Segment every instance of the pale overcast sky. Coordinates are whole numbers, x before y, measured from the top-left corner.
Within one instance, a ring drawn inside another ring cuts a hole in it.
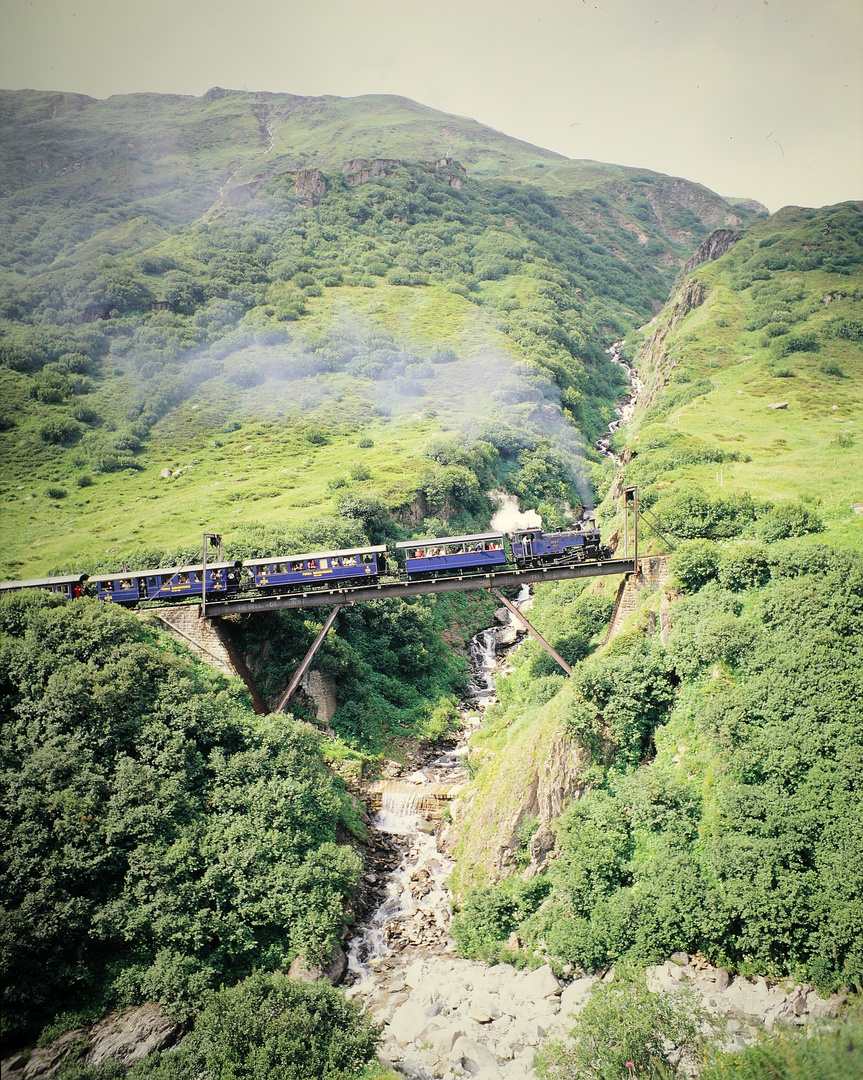
[[[859,0],[419,0],[107,0],[0,0],[0,83],[1,87],[76,91],[99,97],[145,90],[200,95],[212,86],[318,95],[401,94],[443,111],[472,117],[501,131],[569,156],[648,168],[698,181],[724,195],[753,197],[774,210],[786,204],[818,206],[863,196],[863,3]]]

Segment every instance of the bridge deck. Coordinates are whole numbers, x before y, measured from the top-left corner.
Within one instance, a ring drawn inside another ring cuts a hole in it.
[[[407,581],[393,581],[354,587],[317,589],[310,592],[236,599],[224,601],[208,601],[206,607],[207,618],[218,618],[229,614],[250,613],[284,609],[300,609],[338,604],[345,604],[433,593],[498,588],[570,579],[634,573],[636,561],[632,558],[620,558],[581,563],[567,566],[554,565],[522,570],[509,569],[492,573],[474,572],[437,578],[414,579]]]

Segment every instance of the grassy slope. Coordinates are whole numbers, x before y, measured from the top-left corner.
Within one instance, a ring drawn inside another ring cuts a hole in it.
[[[752,228],[733,250],[717,262],[698,267],[689,277],[704,284],[707,299],[683,318],[657,349],[649,344],[670,317],[666,312],[637,335],[648,340],[636,362],[648,382],[647,401],[656,388],[667,385],[673,394],[697,384],[708,391],[689,403],[641,407],[616,443],[638,454],[642,444],[654,446],[681,436],[691,445],[738,452],[746,460],[678,466],[673,473],[647,485],[647,498],[656,497],[681,480],[698,483],[714,494],[748,493],[765,500],[801,499],[818,507],[832,534],[859,537],[863,521],[850,506],[863,501],[860,462],[860,428],[863,423],[863,352],[860,341],[834,336],[835,325],[863,321],[863,240],[857,224],[862,217],[859,204],[846,205],[816,212],[788,208]],[[842,274],[828,268],[767,270],[768,277],[751,280],[753,270],[761,274],[767,255],[789,254],[800,261],[836,243],[855,259]],[[641,465],[637,457],[624,476],[637,483]],[[800,349],[781,355],[789,338],[799,339]],[[769,329],[785,324],[789,332],[768,338]],[[652,539],[654,550],[664,550],[664,541]],[[770,405],[785,403],[788,408],[771,410]]]
[[[59,564],[76,566],[105,554],[172,543],[195,548],[204,529],[228,531],[237,520],[302,522],[331,511],[333,495],[325,486],[362,458],[373,474],[360,490],[376,490],[395,506],[412,498],[412,484],[426,463],[421,448],[445,423],[455,427],[469,414],[489,411],[487,391],[475,381],[474,356],[485,351],[509,352],[512,348],[485,312],[460,297],[440,289],[415,290],[381,285],[376,290],[340,288],[310,299],[309,330],[346,317],[362,318],[396,333],[414,348],[452,342],[465,354],[462,362],[444,366],[428,398],[405,398],[369,384],[360,393],[347,375],[285,382],[274,381],[240,392],[220,378],[210,380],[154,428],[140,471],[97,474],[91,487],[77,489],[74,479],[89,472],[80,451],[45,445],[36,433],[43,411],[36,413],[27,396],[27,375],[6,373],[6,401],[22,418],[13,430],[2,433],[4,467],[4,510],[0,536],[6,576],[32,576]],[[306,396],[306,415],[322,413],[350,430],[318,446],[292,433],[285,419]],[[134,382],[129,374],[90,395],[95,408],[110,416],[114,394],[121,404]],[[254,346],[231,358],[236,368],[254,360]],[[62,501],[46,498],[45,488],[55,485],[69,492]],[[169,481],[160,477],[162,469],[187,470]],[[372,438],[375,446],[360,450],[356,444],[361,435]],[[376,405],[389,406],[392,416],[376,415]],[[222,431],[229,419],[242,425],[235,431]]]

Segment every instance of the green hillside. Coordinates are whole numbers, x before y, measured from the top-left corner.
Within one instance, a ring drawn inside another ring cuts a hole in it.
[[[558,158],[480,126],[397,98],[319,99],[213,91],[201,99],[137,95],[98,102],[78,96],[20,92],[1,95],[8,154],[0,207],[6,263],[0,286],[2,570],[9,577],[188,556],[204,527],[230,534],[234,524],[279,522],[299,526],[332,513],[334,492],[377,493],[401,522],[485,523],[490,507],[473,493],[480,481],[454,474],[455,458],[478,439],[488,444],[496,483],[509,483],[541,445],[548,479],[518,492],[559,517],[592,498],[588,474],[592,443],[611,418],[621,379],[602,349],[657,311],[681,262],[715,223],[741,224],[743,212],[697,185],[654,174]],[[456,450],[428,452],[431,437],[447,428],[458,433]]]
[[[643,498],[674,532],[679,522],[679,488],[700,486],[702,499],[733,499],[747,493],[757,500],[800,501],[820,514],[836,537],[859,537],[860,518],[851,506],[863,502],[863,475],[860,468],[860,428],[863,423],[863,204],[850,203],[815,211],[789,207],[749,230],[725,257],[695,269],[665,313],[644,328],[632,343],[642,342],[637,364],[648,386],[633,422],[617,441],[633,458],[624,470],[624,481],[640,485]],[[682,537],[699,535],[696,525],[681,526]]]
[[[537,588],[533,621],[576,670],[565,680],[534,643],[520,651],[488,722],[472,740],[475,780],[456,835],[459,864],[455,881],[463,906],[454,932],[463,953],[488,959],[540,955],[593,972],[617,961],[639,968],[681,951],[700,954],[737,972],[806,978],[823,988],[861,987],[861,835],[856,807],[860,798],[863,493],[858,445],[863,379],[863,204],[852,203],[815,210],[789,208],[749,229],[725,255],[686,274],[665,310],[629,339],[628,350],[645,384],[632,422],[614,437],[624,465],[599,513],[606,531],[623,529],[618,492],[638,484],[644,509],[641,551],[671,551],[671,581],[645,589],[615,638],[604,641],[612,599],[606,581]],[[569,805],[553,820],[536,817],[536,779],[559,770],[565,751],[575,760]],[[554,856],[542,872],[522,880],[537,829]],[[511,952],[514,932],[523,951]]]
[[[230,556],[243,557],[473,530],[488,526],[498,488],[557,527],[595,504],[605,540],[620,541],[622,487],[640,487],[643,551],[671,552],[671,581],[644,590],[617,636],[605,642],[618,582],[607,579],[537,587],[532,620],[575,669],[567,680],[534,642],[519,649],[498,685],[499,701],[470,743],[470,796],[457,805],[447,839],[457,854],[455,936],[462,954],[577,971],[636,970],[684,949],[736,971],[860,989],[863,976],[859,807],[863,513],[858,427],[863,421],[863,205],[784,210],[772,217],[676,177],[563,157],[398,97],[309,98],[215,90],[198,99],[141,94],[104,100],[31,91],[0,94],[4,149],[0,171],[0,577],[171,563],[194,556],[204,530],[222,532]],[[141,619],[94,601],[18,592],[0,602],[2,716],[4,1023],[17,1039],[71,1027],[128,1003],[157,999],[184,1022],[202,1018],[185,1051],[140,1066],[170,1076],[220,1047],[232,1063],[234,1032],[262,1044],[323,1007],[358,1069],[374,1053],[374,1031],[337,991],[301,990],[274,973],[300,956],[324,963],[350,920],[367,832],[343,778],[373,775],[384,758],[413,761],[419,745],[452,731],[467,689],[466,639],[494,619],[489,595],[458,594],[345,608],[315,661],[335,687],[337,708],[325,737],[301,719],[254,716],[241,684],[215,675]],[[313,611],[236,619],[231,631],[263,694],[273,700],[321,627]],[[604,349],[621,339],[644,384],[632,422],[613,437],[622,468],[594,449],[627,385]]]

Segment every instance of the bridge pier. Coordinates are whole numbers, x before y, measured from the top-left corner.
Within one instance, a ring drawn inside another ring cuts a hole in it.
[[[199,608],[191,606],[179,606],[147,609],[135,612],[140,618],[157,620],[172,636],[181,641],[202,661],[222,673],[239,678],[250,692],[255,713],[262,715],[269,711],[254,683],[251,674],[231,638],[229,624],[222,620],[218,621],[199,617]]]

